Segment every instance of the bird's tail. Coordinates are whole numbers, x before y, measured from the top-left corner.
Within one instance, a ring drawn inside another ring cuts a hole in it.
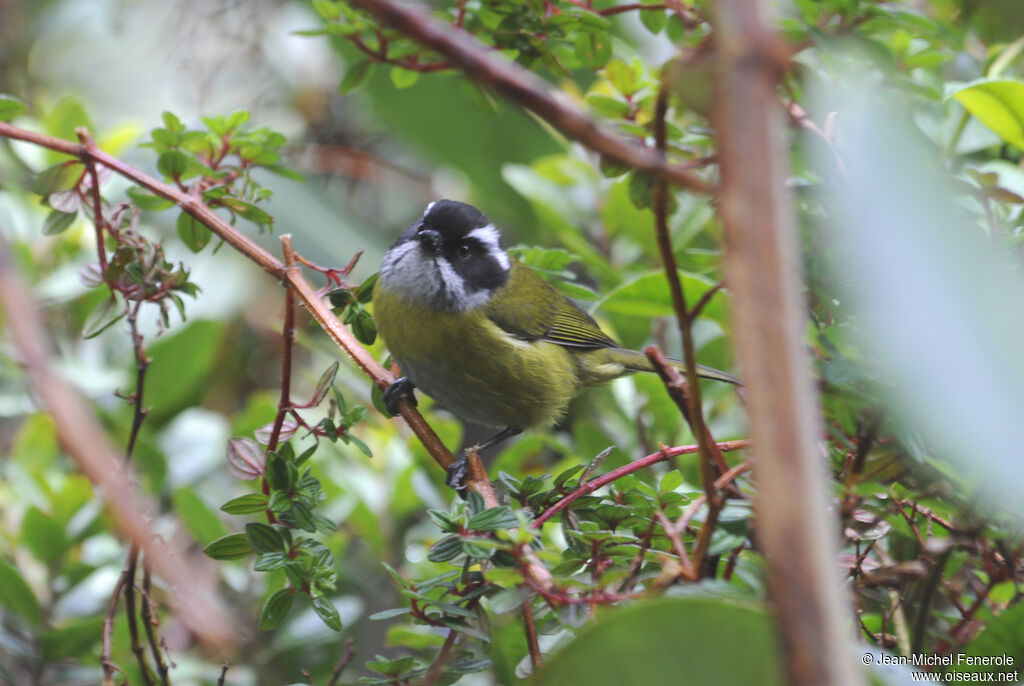
[[[625,366],[627,370],[635,372],[655,372],[654,366],[644,353],[625,349],[616,349],[615,354],[616,360]],[[697,373],[700,378],[724,382],[738,386],[742,385],[741,381],[733,376],[714,368],[697,364]],[[673,358],[667,358],[671,365],[677,369],[680,373],[685,375],[686,369],[684,363]]]

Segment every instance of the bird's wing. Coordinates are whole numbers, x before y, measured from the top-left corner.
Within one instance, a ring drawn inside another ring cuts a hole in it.
[[[486,308],[489,319],[510,335],[523,340],[542,340],[569,347],[588,348],[619,347],[617,343],[600,329],[599,325],[587,314],[533,271],[518,263],[514,263],[512,274],[508,283],[493,296]]]

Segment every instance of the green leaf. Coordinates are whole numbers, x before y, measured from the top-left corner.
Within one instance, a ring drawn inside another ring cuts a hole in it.
[[[5,608],[17,614],[32,626],[38,626],[42,618],[42,612],[35,594],[16,568],[4,560],[0,559],[0,606]]]
[[[280,552],[273,552],[269,553],[264,553],[259,555],[253,567],[254,571],[267,572],[284,566],[290,559],[286,553]]]
[[[349,68],[339,85],[339,89],[340,93],[345,94],[351,93],[365,82],[369,77],[372,72],[375,63],[370,58],[357,63]]]
[[[253,550],[245,533],[235,533],[220,538],[210,543],[203,548],[204,554],[213,559],[220,560],[229,560],[240,559],[246,557],[253,552]]]
[[[623,100],[600,94],[591,94],[586,97],[586,103],[598,114],[603,117],[615,119],[627,117],[631,111],[630,105]]]
[[[428,555],[428,559],[433,562],[443,562],[451,560],[458,556],[462,551],[462,538],[457,534],[451,534],[437,541],[429,550]]]
[[[166,209],[173,206],[173,202],[164,198],[155,195],[141,188],[133,186],[126,191],[128,196],[137,207],[145,211],[158,211]]]
[[[44,513],[36,507],[30,507],[26,513],[22,525],[22,541],[35,558],[49,566],[53,566],[62,558],[68,547],[68,539],[63,526],[55,518]]]
[[[273,223],[273,218],[266,212],[254,204],[232,197],[225,197],[220,200],[220,204],[237,213],[241,216],[261,226],[266,226]]]
[[[286,544],[280,533],[273,526],[259,522],[251,522],[246,524],[245,529],[245,534],[253,550],[258,553],[277,552],[285,552],[287,548]]]
[[[339,368],[339,362],[336,361],[323,372],[316,385],[313,397],[310,401],[312,405],[318,405],[323,399],[327,393],[336,375]]]
[[[189,155],[181,150],[173,149],[163,153],[158,157],[157,164],[158,171],[166,177],[175,180],[182,180],[195,175],[198,171],[197,166],[193,158]]]
[[[644,25],[651,33],[656,34],[660,33],[666,25],[667,17],[665,10],[658,8],[652,8],[639,11],[641,21]]]
[[[58,210],[54,210],[49,213],[44,221],[42,232],[45,235],[56,235],[61,233],[71,226],[77,216],[77,212],[63,212]]]
[[[250,493],[232,499],[222,505],[220,509],[225,512],[236,515],[261,513],[265,511],[268,506],[268,496],[261,493]]]
[[[667,472],[662,478],[659,485],[659,491],[665,493],[673,491],[677,488],[682,485],[684,481],[683,476],[678,470],[673,469],[673,470]]]
[[[341,9],[337,3],[330,0],[313,0],[313,7],[322,18],[328,21],[333,21],[339,19],[341,15]]]
[[[474,531],[492,531],[514,527],[518,525],[519,521],[514,512],[508,506],[501,506],[488,509],[475,515],[470,518],[467,524],[467,528]]]
[[[226,533],[223,526],[217,516],[191,488],[183,487],[178,489],[173,493],[172,500],[176,512],[186,528],[198,542],[202,544],[223,537]]]
[[[207,226],[184,211],[182,211],[178,216],[176,225],[178,236],[187,247],[194,253],[198,253],[208,244],[212,237],[212,232]]]
[[[1024,150],[1024,81],[999,78],[1001,79],[979,79],[948,92],[946,97],[952,97],[959,101],[969,112],[1004,140],[1018,148]]]
[[[58,191],[71,189],[76,186],[84,171],[84,165],[78,162],[69,162],[65,161],[51,166],[40,172],[33,181],[32,191],[38,195],[46,196]]]
[[[88,339],[93,338],[101,333],[124,317],[126,313],[119,305],[117,298],[112,295],[100,303],[88,316],[83,326],[83,338]]]
[[[40,648],[44,661],[50,661],[74,657],[84,659],[100,641],[102,635],[103,617],[87,617],[71,619],[58,628],[42,635],[40,639]]]
[[[603,71],[606,79],[622,94],[626,96],[632,96],[639,88],[636,74],[633,68],[620,58],[614,58],[608,62]]]
[[[592,686],[618,686],[623,683],[646,684],[680,684],[680,675],[685,675],[686,686],[719,686],[723,684],[758,684],[762,686],[781,686],[787,682],[781,661],[781,652],[775,627],[764,610],[719,599],[674,597],[627,607],[585,626],[574,641],[546,660],[531,682],[534,686],[560,686],[571,682]]]
[[[147,372],[146,383],[148,388],[160,388],[160,394],[152,396],[151,402],[150,421],[163,419],[196,402],[202,391],[209,386],[211,373],[218,356],[223,328],[219,322],[196,320],[174,334],[157,340],[149,346],[150,365]]]
[[[670,290],[663,271],[657,271],[640,276],[608,292],[596,308],[608,313],[625,315],[649,319],[656,317],[675,315]],[[709,289],[715,284],[704,277],[679,271],[680,277],[687,302],[693,304]],[[708,304],[702,311],[702,316],[717,321],[724,321],[727,296],[720,290],[713,296]]]
[[[0,94],[0,121],[5,122],[11,121],[22,113],[25,109],[24,104],[11,96]]]
[[[393,618],[393,617],[407,615],[412,611],[408,608],[395,608],[386,610],[371,614],[368,619],[375,621]]]
[[[288,613],[293,603],[296,592],[294,588],[285,588],[277,591],[268,598],[261,611],[259,622],[259,628],[262,630],[270,630],[276,627]]]
[[[984,630],[968,645],[959,658],[972,664],[958,664],[958,670],[968,672],[994,673],[1012,671],[1019,668],[1020,661],[1024,658],[1024,604],[1018,604],[1008,608],[988,623]],[[997,657],[1002,655],[1011,656],[1015,659],[1013,666],[985,664],[984,657]]]
[[[418,81],[420,74],[418,71],[403,68],[397,66],[393,66],[390,71],[390,78],[392,82],[397,89],[404,89],[412,86]]]
[[[337,610],[329,600],[323,597],[314,597],[312,600],[314,610],[327,627],[335,631],[340,631],[342,627],[341,619]]]

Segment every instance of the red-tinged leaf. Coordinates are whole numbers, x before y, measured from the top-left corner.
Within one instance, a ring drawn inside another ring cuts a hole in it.
[[[81,197],[77,191],[71,189],[69,190],[57,191],[49,195],[47,199],[51,207],[55,210],[60,212],[73,214],[77,212],[81,205]]]
[[[283,422],[278,438],[279,443],[286,441],[292,437],[300,427],[295,421],[287,420]],[[268,423],[255,431],[254,434],[256,439],[260,444],[269,445],[274,423]]]
[[[263,475],[265,470],[265,456],[262,448],[253,439],[243,438],[233,438],[228,441],[227,454],[227,460],[230,471],[237,477],[243,480],[253,480]]]

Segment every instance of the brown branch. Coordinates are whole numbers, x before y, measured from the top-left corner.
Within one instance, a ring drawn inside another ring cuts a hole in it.
[[[144,647],[140,641],[135,600],[135,581],[140,548],[134,542],[130,547],[127,559],[125,574],[126,582],[124,586],[125,606],[125,612],[130,638],[130,646],[138,664],[140,673],[146,686],[153,686],[153,680]]]
[[[195,574],[182,562],[188,557],[183,549],[173,548],[151,530],[145,513],[157,510],[138,494],[131,473],[79,394],[61,377],[52,371],[50,352],[55,347],[43,324],[31,292],[15,272],[8,247],[0,236],[0,302],[6,313],[5,322],[41,404],[52,416],[60,443],[93,483],[98,485],[123,536],[141,548],[154,568],[173,588],[172,601],[181,620],[202,642],[214,649],[222,649],[231,644],[237,632],[221,603],[214,597],[201,591],[194,582]]]
[[[667,161],[655,151],[614,134],[573,104],[551,90],[547,84],[535,74],[502,56],[461,29],[429,17],[421,6],[413,7],[390,0],[352,0],[352,4],[360,6],[383,23],[446,57],[475,81],[490,88],[530,110],[567,136],[607,158],[670,181],[677,186],[704,193],[711,193],[711,187],[700,177]]]
[[[826,481],[820,457],[815,450],[815,439],[821,435],[808,362],[804,351],[799,238],[791,203],[785,189],[787,150],[784,115],[778,101],[777,86],[787,52],[771,27],[775,24],[766,0],[719,0],[714,4],[715,92],[712,121],[716,128],[721,176],[719,205],[726,243],[725,278],[733,295],[734,329],[746,387],[758,484],[758,540],[769,564],[769,584],[790,682],[795,686],[863,684],[863,673],[851,665],[846,630],[851,625],[839,593],[840,580],[835,568],[836,545],[826,506]]]
[[[539,528],[556,514],[566,508],[574,501],[618,479],[652,465],[685,454],[691,454],[700,450],[697,445],[670,447],[664,447],[657,452],[634,461],[616,469],[602,476],[581,483],[572,491],[536,518],[530,525],[534,528]],[[737,440],[718,443],[717,447],[724,451],[746,449],[750,447],[750,440]]]
[[[537,631],[531,603],[532,596],[525,599],[522,605],[522,612],[524,621],[527,644],[532,666],[534,672],[539,669],[542,663],[542,656],[539,644]]]
[[[152,575],[148,564],[144,559],[143,585],[142,590],[141,615],[144,629],[153,659],[157,666],[157,670],[162,686],[170,686],[168,666],[163,654],[159,638],[155,629],[158,624],[158,618],[151,594],[151,583]]]
[[[325,686],[335,686],[339,679],[343,670],[351,661],[354,656],[355,652],[354,646],[356,638],[350,637],[345,642],[346,650],[334,667],[330,678]]]
[[[157,195],[173,202],[191,216],[209,228],[223,240],[257,264],[261,269],[285,282],[289,288],[294,289],[298,298],[328,335],[379,388],[384,389],[394,380],[393,375],[382,367],[334,315],[300,274],[288,274],[283,263],[218,216],[214,211],[199,200],[176,188],[156,180],[98,149],[92,144],[77,144],[0,122],[0,136],[29,142],[79,158],[96,162]],[[450,466],[454,458],[422,416],[405,398],[398,402],[400,414],[442,468]]]
[[[116,613],[118,602],[127,579],[127,563],[116,583],[113,591],[108,602],[108,607],[104,619],[102,633],[101,665],[103,669],[104,683],[113,681],[113,675],[115,671],[122,671],[120,667],[114,664],[111,659],[112,651],[112,644],[113,624]]]
[[[435,660],[432,664],[425,676],[421,686],[430,686],[436,682],[442,674],[444,664],[458,636],[458,632],[452,629],[446,638]]]

